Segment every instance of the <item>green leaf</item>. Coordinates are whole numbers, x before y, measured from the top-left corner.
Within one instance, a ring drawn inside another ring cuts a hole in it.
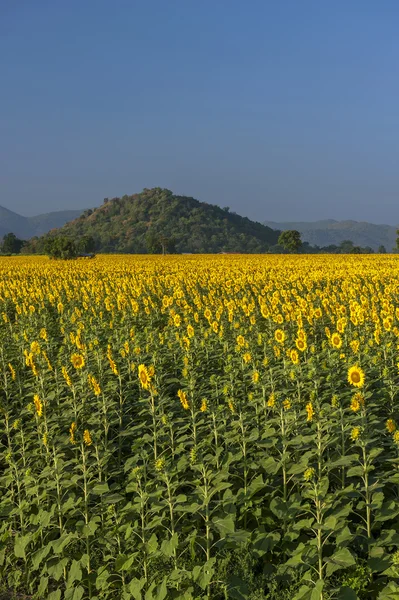
[[[167,557],[172,557],[178,545],[178,537],[177,533],[174,533],[172,537],[168,540],[164,540],[161,545],[161,552]]]
[[[143,588],[145,584],[145,579],[138,580],[137,578],[133,578],[131,582],[129,584],[128,588],[134,599],[135,600],[142,600],[142,596],[141,591]]]
[[[80,565],[80,562],[74,559],[71,564],[68,575],[67,584],[67,588],[71,587],[74,582],[77,581],[81,581],[82,577],[82,573]]]
[[[380,593],[378,597],[378,600],[399,600],[399,587],[396,583],[392,582],[390,582]]]
[[[79,587],[71,588],[66,590],[64,596],[64,600],[81,600],[84,594],[84,588],[81,586],[77,586]]]
[[[163,600],[166,598],[167,594],[167,587],[166,580],[167,582],[167,577],[165,576],[163,580],[161,585],[157,588],[156,594],[154,597],[155,600]]]
[[[45,592],[47,591],[48,583],[48,577],[42,576],[40,580],[40,583],[38,587],[38,592],[39,597],[44,597]]]
[[[313,589],[306,585],[302,585],[296,595],[291,599],[294,600],[310,600],[311,598],[312,590]]]
[[[310,600],[320,600],[322,597],[322,592],[324,585],[324,581],[319,579],[316,583],[315,587],[312,591],[310,598]]]
[[[234,520],[232,516],[228,516],[222,519],[220,518],[215,518],[214,517],[213,522],[215,526],[219,532],[221,536],[225,536],[227,532],[228,533],[233,533],[235,529],[235,527]]]
[[[147,548],[149,553],[151,554],[156,552],[158,548],[158,540],[156,534],[154,533],[150,538],[147,543]]]
[[[61,598],[61,593],[62,593],[60,589],[58,589],[58,590],[50,592],[47,596],[47,600],[60,600]]]
[[[261,556],[267,552],[271,551],[280,540],[281,535],[277,532],[272,532],[267,534],[261,533],[258,534],[254,541],[253,547],[256,552],[258,556]]]
[[[61,554],[66,546],[70,543],[74,536],[70,533],[66,534],[63,534],[58,540],[54,540],[52,543],[53,550],[55,554]]]
[[[345,586],[344,586],[340,588],[338,595],[337,600],[358,600],[358,597],[356,593],[352,588]]]
[[[29,542],[32,536],[28,535],[22,536],[18,534],[17,534],[15,539],[14,548],[14,553],[15,557],[19,558],[26,559],[25,550],[25,549]]]
[[[34,570],[38,569],[43,560],[46,558],[52,548],[52,542],[48,543],[48,544],[32,554],[32,569]]]
[[[100,495],[110,492],[108,484],[109,483],[103,482],[95,485],[94,486],[92,490],[91,489],[92,494],[96,495]]]
[[[354,565],[356,561],[351,553],[348,548],[341,548],[330,557],[324,560],[328,563],[326,571],[327,576],[331,575],[334,571]]]
[[[213,566],[217,559],[213,558],[205,563],[202,568],[199,576],[197,582],[200,587],[201,587],[204,591],[211,581],[214,574],[214,570]]]

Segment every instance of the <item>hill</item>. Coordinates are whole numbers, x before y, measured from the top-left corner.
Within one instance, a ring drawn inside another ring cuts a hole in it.
[[[14,212],[4,207],[0,206],[0,238],[10,232],[14,233],[18,238],[24,239],[28,239],[34,236],[40,236],[55,228],[62,227],[65,223],[78,217],[82,212],[82,210],[69,210],[52,212],[31,217],[25,217]]]
[[[261,224],[223,209],[218,206],[201,202],[191,197],[173,195],[168,189],[155,188],[145,189],[141,193],[109,200],[105,199],[103,204],[96,209],[86,211],[78,218],[48,235],[60,234],[67,235],[77,240],[87,235],[94,238],[96,250],[101,252],[140,253],[152,251],[152,242],[164,238],[173,243],[177,252],[198,253],[233,252],[254,253],[267,251],[269,247],[277,243],[279,232]],[[42,251],[45,238],[30,241],[32,250]]]
[[[353,241],[355,245],[364,247],[369,246],[377,251],[380,245],[384,245],[389,253],[396,245],[396,226],[372,224],[367,222],[326,220],[312,222],[276,222],[266,221],[264,224],[270,227],[283,230],[291,229],[295,229],[301,232],[303,241],[315,246],[324,247],[332,244],[339,245],[342,241],[347,240]]]

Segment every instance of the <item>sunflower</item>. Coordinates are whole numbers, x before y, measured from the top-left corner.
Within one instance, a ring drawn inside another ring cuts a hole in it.
[[[138,370],[139,380],[141,385],[143,389],[148,389],[150,382],[151,378],[148,371],[147,367],[143,364],[138,365]]]
[[[181,403],[184,410],[188,410],[189,408],[189,402],[186,394],[182,389],[178,390],[177,394],[179,398]]]
[[[83,434],[83,438],[85,445],[89,446],[92,445],[92,439],[89,430],[85,429]]]
[[[365,404],[365,399],[363,395],[359,392],[357,392],[352,398],[350,407],[353,412],[358,412]]]
[[[38,417],[40,417],[42,416],[43,406],[38,394],[35,394],[33,400],[34,398],[34,403]]]
[[[386,422],[386,428],[389,433],[391,433],[395,432],[396,428],[396,425],[394,420],[392,419],[388,419]]]
[[[354,386],[360,388],[364,386],[365,379],[365,375],[363,370],[357,365],[354,366],[349,368],[348,372],[348,376],[347,378],[349,383]]]
[[[293,364],[298,364],[299,362],[299,355],[296,349],[292,349],[290,352],[290,358]]]
[[[342,344],[342,339],[339,333],[336,332],[332,334],[330,340],[332,346],[337,349],[341,348]]]
[[[241,347],[243,347],[245,343],[245,340],[243,336],[242,335],[238,335],[236,339],[237,345]]]
[[[299,338],[297,338],[296,341],[296,347],[302,352],[304,352],[305,351],[307,347],[307,343],[306,340]]]
[[[353,441],[355,441],[360,437],[361,431],[360,427],[353,427],[351,432],[350,439]]]
[[[77,369],[80,369],[84,367],[85,363],[84,357],[80,354],[74,353],[71,357],[71,362],[73,366]]]
[[[314,409],[312,404],[310,401],[306,406],[307,417],[307,421],[310,422],[313,420],[314,413]]]
[[[284,331],[280,329],[277,329],[275,332],[274,336],[275,340],[279,343],[283,343],[286,337]]]

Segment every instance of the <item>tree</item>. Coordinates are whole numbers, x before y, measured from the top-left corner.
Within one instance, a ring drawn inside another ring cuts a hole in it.
[[[147,234],[145,239],[147,251],[152,254],[156,254],[163,253],[161,254],[171,253],[175,253],[176,242],[173,237],[168,237],[163,234],[158,233],[150,230]]]
[[[386,247],[384,245],[380,245],[378,249],[378,253],[385,254],[386,254],[387,250],[386,252]]]
[[[297,252],[300,248],[302,244],[300,231],[294,230],[286,230],[281,233],[278,239],[278,244],[290,252]]]
[[[4,236],[1,248],[3,254],[20,254],[21,250],[25,243],[22,239],[17,238],[15,234],[10,232]]]
[[[47,238],[44,244],[44,250],[48,256],[52,259],[62,259],[64,260],[73,259],[77,257],[79,253],[77,246],[73,239],[66,236],[59,236]]]
[[[82,253],[93,253],[95,250],[95,245],[96,247],[95,241],[93,237],[89,235],[84,235],[78,242],[77,247],[79,252]]]

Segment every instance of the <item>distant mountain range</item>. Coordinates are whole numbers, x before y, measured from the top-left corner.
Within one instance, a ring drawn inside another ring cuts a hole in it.
[[[300,231],[303,242],[307,242],[313,246],[325,247],[331,245],[338,245],[345,240],[351,240],[355,245],[363,247],[369,246],[377,251],[380,245],[384,245],[388,253],[396,246],[396,235],[397,226],[383,225],[379,225],[366,222],[359,222],[350,220],[344,221],[339,221],[330,219],[311,222],[279,222],[265,221],[264,224],[274,229],[285,230],[294,229]]]
[[[29,239],[34,236],[40,236],[46,233],[52,229],[61,227],[66,223],[77,218],[83,211],[81,210],[68,210],[52,212],[30,217],[24,217],[4,207],[0,206],[0,239],[6,234],[11,232],[21,239]]]
[[[96,251],[110,253],[134,253],[157,252],[160,245],[166,245],[170,250],[185,253],[212,253],[223,252],[262,253],[268,251],[270,247],[276,245],[280,232],[229,211],[218,206],[199,201],[191,197],[174,195],[170,190],[160,188],[144,189],[140,194],[126,195],[121,198],[106,199],[100,207],[84,211],[78,218],[48,235],[67,235],[78,241],[87,236],[93,239]],[[46,237],[31,242],[29,249],[34,252],[43,252]]]

